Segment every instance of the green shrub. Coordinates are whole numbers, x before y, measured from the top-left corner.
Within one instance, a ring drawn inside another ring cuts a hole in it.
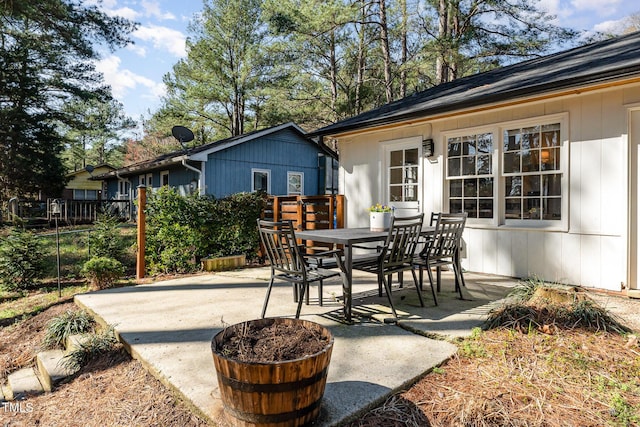
[[[36,286],[43,274],[44,268],[44,255],[41,244],[33,233],[24,230],[19,228],[14,228],[4,240],[0,244],[0,285],[3,290],[11,292],[16,291],[22,291]]]
[[[52,319],[47,325],[45,334],[42,345],[46,348],[61,348],[69,336],[93,331],[95,322],[91,316],[84,310],[76,311],[69,310],[62,314]]]
[[[112,215],[103,214],[98,217],[94,224],[93,230],[89,233],[89,243],[91,255],[95,257],[106,257],[120,260],[124,254],[125,244],[119,229],[119,219]]]
[[[115,350],[117,342],[114,332],[113,327],[111,327],[98,334],[93,334],[89,335],[79,343],[77,348],[68,353],[64,358],[62,364],[64,367],[72,371],[76,371],[85,366],[93,359],[99,356],[107,354]]]
[[[105,289],[111,287],[124,273],[124,267],[118,260],[106,257],[93,257],[84,264],[81,272],[90,282],[93,287],[99,289]]]
[[[259,193],[239,193],[223,199],[197,195],[180,196],[175,189],[164,187],[149,195],[146,210],[146,261],[151,273],[179,273],[193,271],[199,268],[198,261],[204,256],[221,256],[245,254],[249,258],[254,257],[259,244],[256,222],[266,203],[266,195]]]

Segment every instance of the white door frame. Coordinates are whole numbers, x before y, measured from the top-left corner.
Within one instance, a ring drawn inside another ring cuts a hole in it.
[[[380,155],[382,168],[381,191],[379,200],[384,200],[386,204],[394,206],[398,216],[403,216],[414,215],[422,212],[424,204],[423,195],[423,190],[424,186],[423,181],[424,172],[422,142],[422,136],[415,136],[406,138],[384,141],[381,145],[381,151]],[[391,152],[399,150],[413,149],[416,148],[418,152],[417,202],[398,202],[390,200],[389,187],[390,182],[389,169],[390,165],[389,158]]]

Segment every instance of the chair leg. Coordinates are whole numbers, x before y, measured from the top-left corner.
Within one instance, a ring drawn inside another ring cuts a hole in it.
[[[422,295],[422,293],[420,287],[418,283],[417,277],[414,269],[411,270],[414,281],[414,283],[416,290],[418,294],[419,299],[421,306],[421,307],[425,307],[424,302]]]
[[[436,293],[434,285],[433,274],[430,267],[428,265],[427,267],[427,271],[430,283],[431,290],[435,305],[438,306],[438,302],[437,300]]]
[[[378,274],[378,296],[381,297],[382,297],[383,280],[381,274]]]
[[[302,304],[304,298],[305,292],[305,288],[307,288],[308,284],[309,283],[300,283],[302,284],[297,284],[294,286],[299,287],[299,298],[295,318],[298,319],[300,315]]]
[[[393,315],[397,320],[398,317],[392,300],[391,287],[389,283],[382,274],[378,276],[383,278],[382,279],[385,289],[387,296]]]
[[[318,292],[319,306],[323,306],[323,280],[320,280],[318,283]]]
[[[273,276],[270,281],[268,286],[267,291],[263,305],[261,316],[261,319],[265,317],[267,307],[270,296],[271,291],[274,280]]]
[[[462,290],[462,286],[465,286],[464,285],[464,280],[462,276],[462,273],[457,265],[454,262],[453,267],[456,284],[463,284],[462,285],[456,285],[456,289],[459,294],[461,300],[464,300],[464,298]]]
[[[441,268],[439,265],[437,268],[436,266],[437,280],[437,291],[440,292],[441,290]]]
[[[398,276],[399,288],[403,288],[403,273],[401,270],[399,273],[398,271]]]

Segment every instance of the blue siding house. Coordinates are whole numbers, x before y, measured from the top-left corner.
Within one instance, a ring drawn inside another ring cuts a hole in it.
[[[166,185],[176,188],[182,194],[197,192],[221,198],[239,192],[252,192],[261,190],[274,195],[309,195],[332,194],[337,191],[337,155],[329,148],[310,139],[300,127],[292,122],[217,141],[197,147],[165,154],[150,160],[130,165],[93,178],[104,181],[108,200],[133,201],[137,195],[137,187],[141,185],[156,188]]]

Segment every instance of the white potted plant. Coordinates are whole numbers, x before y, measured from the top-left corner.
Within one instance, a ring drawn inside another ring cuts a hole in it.
[[[393,210],[392,206],[379,204],[372,205],[369,209],[370,219],[370,230],[379,232],[388,230],[391,224],[391,219],[393,215]]]

